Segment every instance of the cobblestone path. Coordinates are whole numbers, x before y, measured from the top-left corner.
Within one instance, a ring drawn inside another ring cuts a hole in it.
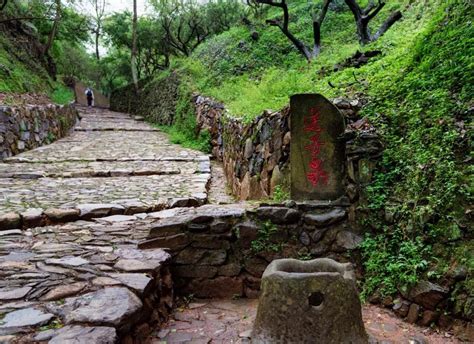
[[[59,222],[65,217],[72,219],[89,218],[121,213],[128,214],[160,210],[173,200],[186,198],[193,202],[200,204],[207,202],[207,187],[210,181],[211,167],[209,157],[199,152],[170,144],[165,134],[143,122],[135,120],[128,115],[99,109],[80,109],[81,119],[72,134],[56,142],[7,159],[0,164],[0,228],[7,229],[37,225],[44,223]]]
[[[139,250],[137,244],[147,238],[154,223],[159,217],[157,211],[167,207],[196,206],[207,202],[211,173],[210,158],[198,152],[170,144],[166,135],[154,128],[127,115],[108,111],[81,109],[81,120],[71,135],[54,143],[10,158],[0,164],[0,343],[116,343],[119,339],[130,343],[144,343],[149,333],[167,318],[172,309],[173,293],[169,263],[171,256],[162,249]]]

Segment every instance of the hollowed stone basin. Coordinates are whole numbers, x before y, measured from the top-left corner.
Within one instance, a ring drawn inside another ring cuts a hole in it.
[[[282,259],[273,261],[267,268],[262,276],[261,293],[257,314],[252,335],[252,343],[309,343],[313,344],[348,343],[369,343],[362,319],[360,300],[356,288],[355,276],[351,264],[342,264],[330,259],[323,258],[310,261],[301,261],[293,259]]]

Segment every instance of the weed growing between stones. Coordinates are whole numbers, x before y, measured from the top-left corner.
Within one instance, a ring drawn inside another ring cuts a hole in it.
[[[253,253],[266,252],[264,251],[280,252],[282,248],[282,243],[272,243],[271,238],[272,234],[276,234],[278,231],[278,227],[270,221],[265,221],[267,222],[262,223],[257,233],[257,239],[251,242],[251,248]]]
[[[273,191],[272,200],[276,202],[280,202],[285,201],[290,199],[290,193],[286,190],[280,185],[277,185]]]

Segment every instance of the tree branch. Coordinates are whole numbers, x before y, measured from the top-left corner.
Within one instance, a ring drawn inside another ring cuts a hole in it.
[[[365,16],[366,20],[369,21],[373,19],[383,8],[385,5],[385,3],[383,2],[379,2],[378,6],[372,11],[372,10],[367,12],[367,14]],[[373,11],[372,12],[372,13],[369,12]]]
[[[373,36],[373,40],[377,40],[380,37],[387,31],[389,30],[392,25],[402,18],[402,13],[399,11],[395,11],[397,12],[392,13],[390,17],[384,22],[378,30]]]

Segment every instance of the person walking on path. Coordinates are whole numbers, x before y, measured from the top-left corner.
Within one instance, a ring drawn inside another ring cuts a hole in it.
[[[92,88],[88,87],[87,88],[85,91],[85,94],[87,98],[88,107],[92,107],[93,105],[94,98],[94,94]]]

